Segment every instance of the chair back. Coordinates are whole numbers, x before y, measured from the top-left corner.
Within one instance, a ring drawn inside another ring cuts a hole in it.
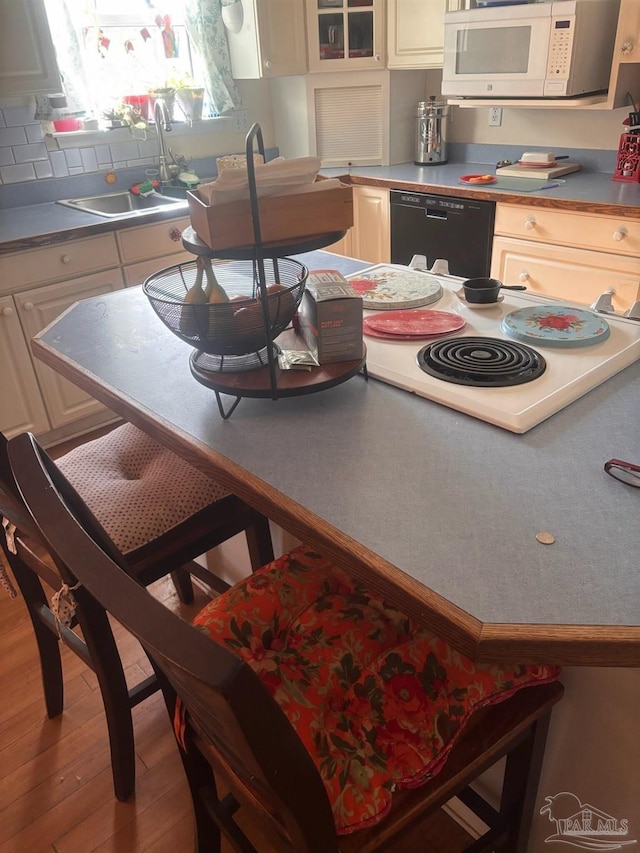
[[[70,584],[79,584],[76,596],[91,596],[141,642],[159,676],[170,717],[174,717],[177,696],[186,715],[187,755],[194,746],[227,784],[237,800],[257,814],[280,850],[289,848],[297,853],[331,853],[338,850],[331,807],[318,770],[282,710],[252,669],[239,658],[170,611],[127,574],[125,560],[54,463],[44,454],[34,437],[26,433],[8,441],[8,456],[19,492],[51,554],[64,569]]]
[[[22,499],[14,479],[8,456],[8,441],[5,435],[0,431],[0,517],[5,517],[13,523],[17,529],[35,538],[37,542],[40,538],[38,530]],[[4,537],[0,530],[0,538],[4,545]]]

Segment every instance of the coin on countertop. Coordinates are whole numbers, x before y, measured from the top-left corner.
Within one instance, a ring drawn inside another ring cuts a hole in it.
[[[555,541],[555,537],[550,532],[541,531],[536,534],[537,541],[543,544],[553,544]]]

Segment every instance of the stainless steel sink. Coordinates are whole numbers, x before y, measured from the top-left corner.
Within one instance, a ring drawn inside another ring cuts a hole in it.
[[[166,197],[157,193],[144,197],[126,191],[102,195],[98,195],[72,199],[58,200],[57,203],[86,212],[105,217],[113,217],[140,214],[171,207],[180,208],[184,207],[184,199]]]

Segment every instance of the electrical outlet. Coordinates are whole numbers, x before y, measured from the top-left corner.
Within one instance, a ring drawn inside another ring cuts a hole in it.
[[[489,126],[502,126],[502,107],[490,107],[489,112]]]
[[[236,109],[233,111],[234,133],[246,133],[250,130],[249,114],[248,109]]]

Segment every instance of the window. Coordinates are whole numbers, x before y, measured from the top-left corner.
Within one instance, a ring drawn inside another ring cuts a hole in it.
[[[217,80],[217,63],[225,67],[226,40],[219,34],[224,31],[211,6],[203,0],[46,0],[47,11],[67,98],[66,115],[87,115],[112,122],[132,107],[137,110],[142,124],[152,118],[153,100],[148,94],[162,89],[175,120],[183,120],[187,116],[174,101],[173,91],[184,86],[205,88],[203,116],[217,115],[214,98],[226,109],[241,105],[232,80],[221,87]],[[199,24],[192,29],[200,40],[206,39],[207,67],[191,37],[188,25],[188,15]],[[217,54],[209,48],[215,43]]]

